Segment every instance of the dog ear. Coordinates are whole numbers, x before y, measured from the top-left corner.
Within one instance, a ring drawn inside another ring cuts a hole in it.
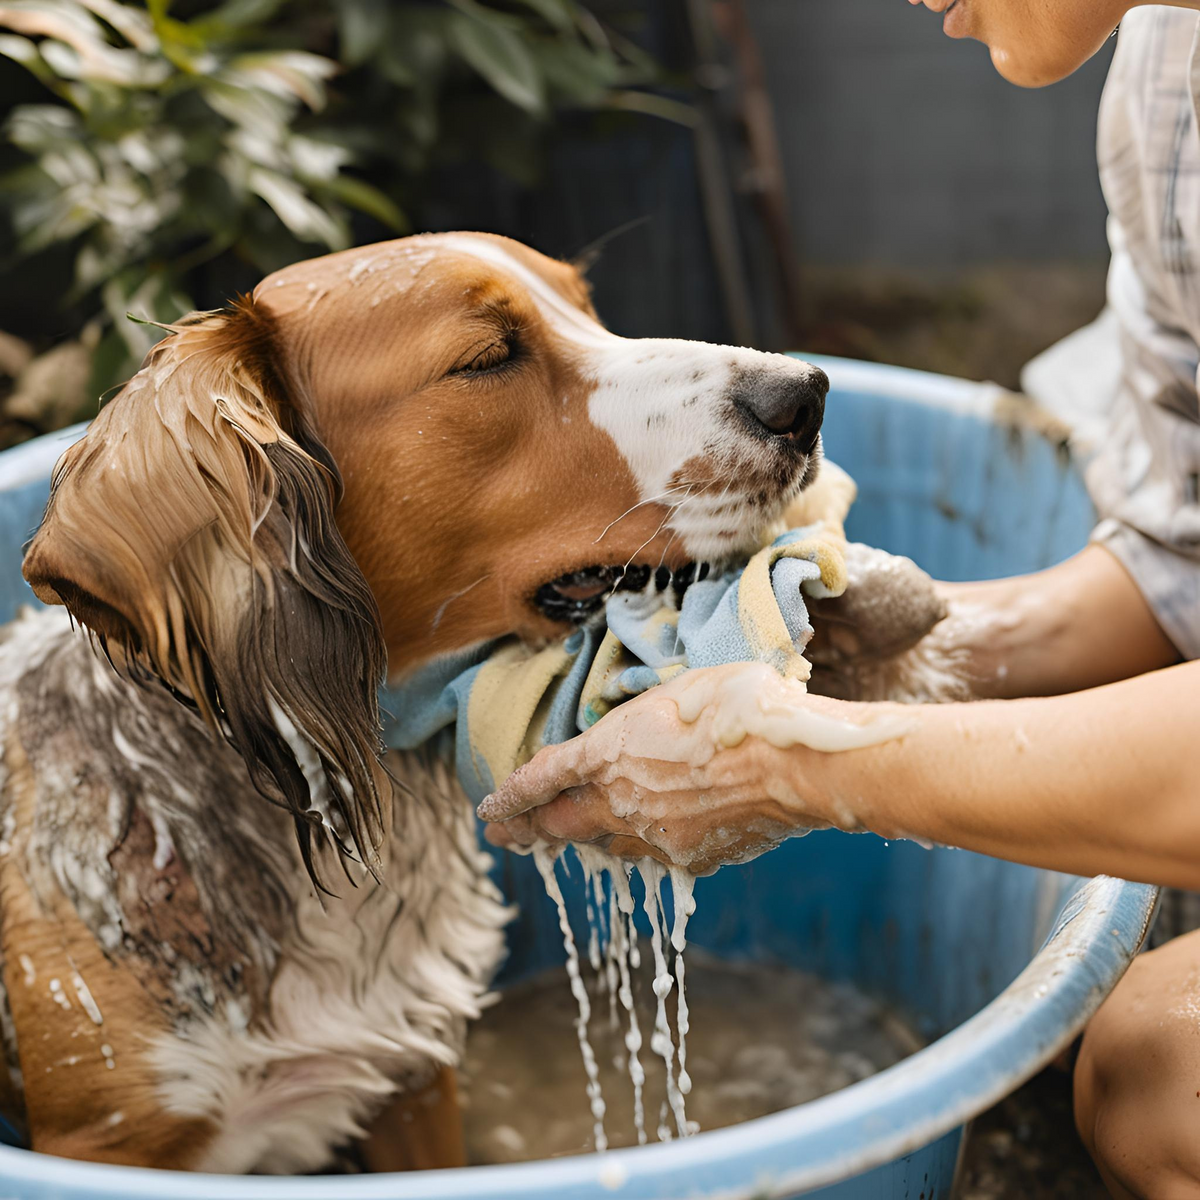
[[[227,311],[189,316],[150,352],[142,369],[57,464],[45,518],[24,559],[23,573],[40,600],[65,606],[123,664],[147,669],[189,700],[240,753],[259,792],[292,812],[304,861],[315,881],[312,835],[323,845],[326,830],[375,870],[389,780],[382,766],[377,691],[385,672],[384,641],[374,598],[333,522],[341,485],[336,467],[272,366],[273,329],[265,316],[245,300]]]

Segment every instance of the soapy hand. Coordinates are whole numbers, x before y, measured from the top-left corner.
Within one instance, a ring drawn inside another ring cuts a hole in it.
[[[853,815],[822,811],[817,789],[806,781],[806,764],[827,753],[871,745],[904,735],[907,720],[881,705],[879,715],[854,720],[854,706],[806,695],[803,686],[758,663],[690,671],[621,705],[592,728],[569,741],[543,750],[480,804],[479,815],[491,823],[486,836],[496,845],[529,846],[537,842],[588,842],[621,857],[652,857],[700,875],[756,856],[789,837],[834,824],[854,828]]]
[[[862,661],[877,661],[894,657],[915,646],[947,615],[948,608],[933,579],[909,559],[861,544],[849,543],[844,551],[848,582],[844,595],[830,600],[807,600],[816,634],[806,653],[817,666],[838,670]]]
[[[619,857],[649,857],[705,875],[722,864],[752,858],[795,832],[797,821],[789,807],[767,798],[768,778],[780,772],[768,760],[783,753],[756,736],[746,736],[737,746],[722,746],[714,730],[715,706],[689,722],[682,720],[679,701],[702,675],[721,679],[745,672],[774,674],[760,665],[740,664],[689,673],[626,702],[579,736],[542,750],[479,806],[479,816],[490,822],[486,837],[496,845],[529,846],[539,841],[592,843]]]

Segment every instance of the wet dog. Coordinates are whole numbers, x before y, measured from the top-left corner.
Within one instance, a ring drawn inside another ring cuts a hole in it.
[[[440,761],[422,754],[381,756],[377,688],[439,655],[512,633],[536,644],[597,615],[613,586],[668,575],[684,585],[696,567],[747,551],[817,471],[826,378],[792,358],[689,342],[621,339],[600,325],[578,271],[501,237],[455,234],[411,238],[304,262],[275,274],[230,309],[182,319],[56,468],[49,509],[24,561],[25,576],[49,609],[7,626],[0,649],[2,790],[0,878],[8,1112],[25,1125],[33,1149],[77,1158],[225,1172],[314,1170],[376,1120],[374,1166],[400,1168],[454,1163],[453,1066],[500,955],[506,911],[486,874],[470,808]]]

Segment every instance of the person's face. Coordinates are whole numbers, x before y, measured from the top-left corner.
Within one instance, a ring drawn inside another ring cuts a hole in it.
[[[1068,76],[1098,51],[1128,10],[1141,0],[908,0],[912,5],[923,3],[934,12],[944,14],[944,30],[949,37],[978,39],[989,47],[995,68],[1009,81],[1025,87],[1041,87]]]

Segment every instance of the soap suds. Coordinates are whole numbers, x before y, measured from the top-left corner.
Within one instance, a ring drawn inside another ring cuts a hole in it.
[[[714,679],[705,671],[684,677],[675,697],[681,722],[693,726],[705,713],[711,718],[710,732],[716,748],[733,748],[750,735],[761,737],[775,747],[785,749],[800,745],[822,753],[836,753],[860,749],[899,739],[913,730],[913,719],[894,712],[874,716],[861,724],[813,711],[804,683],[784,678],[766,664],[748,664],[734,672],[724,673]]]
[[[674,966],[677,990],[677,1002],[678,1056],[679,1062],[678,1087],[684,1098],[691,1092],[692,1083],[686,1068],[686,1039],[690,1026],[685,983],[685,964],[686,932],[688,920],[695,910],[694,889],[695,877],[677,868],[670,868],[670,874],[675,913],[671,941],[675,954]]]
[[[588,1081],[587,1092],[594,1121],[595,1150],[602,1152],[608,1148],[604,1128],[605,1103],[602,1096],[596,1059],[588,1037],[588,1022],[590,1018],[590,1000],[581,977],[580,960],[562,894],[555,873],[555,856],[544,846],[534,847],[533,857],[548,894],[557,906],[559,922],[567,955],[567,969],[572,992],[578,1004],[577,1035]]]
[[[72,972],[72,984],[79,1002],[93,1023],[98,1026],[103,1024],[103,1016],[87,984],[77,970]]]
[[[663,934],[664,914],[659,888],[666,871],[655,859],[641,859],[637,866],[644,885],[643,909],[650,924],[651,942],[655,965],[655,974],[652,987],[656,1000],[656,1018],[650,1047],[665,1063],[666,1103],[675,1120],[677,1132],[683,1137],[689,1132],[684,1099],[674,1076],[675,1049],[667,1016],[666,1001],[674,982],[667,963]],[[669,1140],[671,1135],[665,1120],[660,1120],[658,1135],[661,1141]]]
[[[688,917],[694,912],[693,877],[678,869],[667,870],[654,859],[643,859],[635,866],[644,884],[643,910],[650,926],[655,972],[651,987],[656,997],[656,1014],[649,1047],[664,1065],[667,1095],[657,1129],[659,1141],[696,1133],[699,1126],[686,1117],[686,1096],[692,1085],[686,1069],[686,1038],[689,1027],[683,955]],[[634,867],[588,846],[572,846],[582,867],[590,932],[589,949],[598,987],[609,994],[611,1028],[617,1029],[619,1005],[628,1018],[623,1055],[614,1055],[614,1067],[626,1069],[633,1089],[633,1119],[638,1145],[648,1142],[644,1104],[645,1068],[640,1057],[643,1041],[631,982],[641,963],[634,920],[635,904],[629,881]],[[580,958],[554,867],[556,855],[545,847],[536,847],[532,853],[549,895],[556,905],[567,958],[567,972],[578,1009],[575,1025],[588,1083],[587,1092],[593,1115],[595,1148],[602,1151],[608,1146],[602,1120],[607,1107],[600,1093],[599,1070],[587,1030],[592,1008],[580,969]],[[661,887],[670,874],[676,914],[669,933]],[[676,1031],[673,1037],[665,1003],[673,987],[676,991]],[[668,942],[674,953],[674,975],[668,960]],[[674,1121],[673,1133],[668,1118]]]

